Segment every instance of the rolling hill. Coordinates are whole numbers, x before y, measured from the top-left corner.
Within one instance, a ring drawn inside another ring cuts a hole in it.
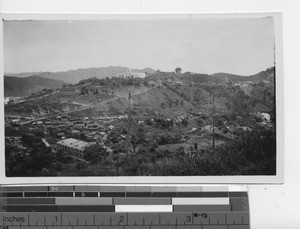
[[[110,67],[91,68],[79,69],[66,71],[56,72],[33,72],[27,73],[9,74],[6,75],[23,78],[21,77],[36,76],[57,80],[61,80],[67,83],[78,83],[78,81],[92,77],[96,76],[95,77],[100,79],[102,78],[115,76],[119,73],[127,72],[128,68],[126,67],[112,66],[108,66]],[[138,69],[131,69],[132,72],[142,72],[153,73],[156,71],[150,68],[145,68],[140,70]]]
[[[8,76],[4,76],[4,95],[7,96],[23,96],[30,95],[31,93],[39,91],[45,89],[51,89],[60,88],[63,86],[64,82],[62,81],[44,78],[37,76],[31,76],[23,78]]]
[[[237,75],[226,73],[217,73],[210,75],[216,80],[222,82],[230,82],[237,83],[235,82],[253,81],[253,82],[258,81],[265,80],[274,81],[275,73],[275,69],[276,68],[272,67],[264,71],[262,71],[254,75],[246,76]]]

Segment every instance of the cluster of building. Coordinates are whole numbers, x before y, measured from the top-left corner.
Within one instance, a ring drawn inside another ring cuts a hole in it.
[[[185,84],[183,82],[179,80],[175,80],[167,79],[167,83],[174,86],[182,86]]]
[[[25,101],[24,97],[6,97],[4,98],[4,102],[5,106],[7,104],[14,104],[19,103]]]
[[[104,142],[108,136],[108,132],[116,128],[112,125],[110,123],[116,120],[126,119],[128,115],[110,116],[94,116],[90,118],[86,117],[79,118],[79,117],[72,118],[65,115],[59,115],[53,119],[49,119],[42,121],[43,120],[32,122],[33,126],[43,130],[46,133],[56,132],[56,140],[63,140],[69,137],[78,137],[83,133],[87,141],[95,141]]]
[[[84,157],[85,151],[92,147],[96,144],[98,144],[105,148],[110,155],[114,152],[108,147],[104,145],[108,137],[109,132],[115,129],[115,126],[110,123],[113,121],[122,119],[127,118],[127,115],[111,116],[107,116],[77,117],[73,118],[66,115],[57,115],[54,119],[50,120],[38,121],[31,123],[36,127],[43,130],[49,137],[54,135],[50,133],[55,133],[55,138],[48,137],[50,142],[50,144],[54,145],[58,148],[62,149],[66,152],[71,156],[85,162]],[[83,138],[84,135],[84,141]]]
[[[9,156],[15,156],[19,154],[26,154],[28,150],[27,147],[23,146],[21,139],[21,137],[5,137],[5,146],[9,146],[14,148],[17,150],[13,150],[11,151]]]
[[[117,77],[128,78],[133,77],[144,78],[146,77],[146,73],[135,72],[131,72],[130,68],[129,70],[128,68],[127,72],[122,73],[118,73],[117,76]]]

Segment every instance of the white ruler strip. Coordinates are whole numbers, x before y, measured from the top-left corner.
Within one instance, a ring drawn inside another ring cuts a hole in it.
[[[211,197],[213,198],[172,198],[172,204],[175,205],[229,205],[229,198],[217,198]]]
[[[115,212],[172,212],[173,210],[173,206],[171,205],[116,205],[115,208]]]

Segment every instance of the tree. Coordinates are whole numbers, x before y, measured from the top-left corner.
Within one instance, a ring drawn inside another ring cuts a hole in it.
[[[198,149],[198,143],[194,143],[194,148],[196,152]]]
[[[89,92],[88,89],[86,87],[82,87],[81,90],[81,94],[85,95],[86,93],[88,96]]]
[[[176,157],[177,156],[183,157],[185,154],[185,150],[183,146],[181,146],[177,149],[176,153]]]
[[[181,73],[182,69],[179,67],[178,66],[175,70],[176,73],[179,74]]]
[[[89,161],[90,161],[94,164],[95,164],[100,161],[102,161],[108,156],[108,152],[107,152],[106,148],[105,148],[100,145],[96,144],[96,145],[90,147],[85,150],[84,154],[84,158]]]

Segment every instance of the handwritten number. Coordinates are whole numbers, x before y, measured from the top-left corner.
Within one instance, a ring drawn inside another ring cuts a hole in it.
[[[198,217],[207,218],[208,217],[207,213],[194,213],[194,217]]]

